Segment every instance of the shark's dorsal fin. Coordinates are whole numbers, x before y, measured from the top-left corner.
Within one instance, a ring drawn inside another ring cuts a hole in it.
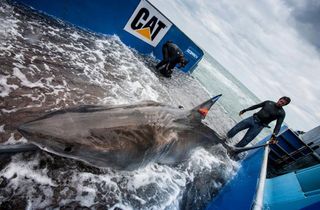
[[[208,112],[212,106],[222,95],[223,94],[218,94],[220,95],[215,96],[212,98],[197,106],[191,110],[191,116],[194,118],[204,119],[206,116]]]

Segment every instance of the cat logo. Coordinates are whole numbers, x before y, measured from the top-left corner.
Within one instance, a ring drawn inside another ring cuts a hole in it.
[[[155,47],[158,46],[157,45],[168,31],[173,24],[167,19],[151,5],[151,4],[144,0],[142,0],[139,4],[131,17],[124,28],[124,30],[130,33],[136,37]]]

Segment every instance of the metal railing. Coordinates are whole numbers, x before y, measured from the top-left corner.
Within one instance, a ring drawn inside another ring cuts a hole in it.
[[[268,144],[264,149],[264,154],[263,161],[261,167],[259,179],[258,185],[256,191],[255,198],[252,205],[251,209],[254,210],[262,210],[263,208],[263,201],[265,184],[267,172],[267,170],[268,156],[270,149]]]

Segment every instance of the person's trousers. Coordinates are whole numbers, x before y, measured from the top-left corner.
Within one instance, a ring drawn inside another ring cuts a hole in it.
[[[265,127],[255,120],[254,115],[243,120],[238,123],[227,133],[227,137],[230,138],[234,137],[236,134],[245,129],[248,129],[242,140],[235,145],[237,147],[243,147],[250,143],[261,131]]]

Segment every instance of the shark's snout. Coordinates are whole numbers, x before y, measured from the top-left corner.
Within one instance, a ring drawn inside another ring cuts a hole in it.
[[[17,130],[24,136],[29,136],[30,134],[30,130],[28,126],[25,124],[21,124],[23,125],[18,126]]]
[[[31,142],[36,144],[37,145],[41,148],[45,148],[50,151],[54,151],[58,153],[68,155],[68,154],[72,154],[75,150],[75,145],[63,142],[61,139],[46,135],[44,131],[45,130],[39,129],[39,124],[35,124],[24,123],[17,128],[18,131]]]
[[[43,123],[41,122],[26,122],[28,123],[21,124],[17,129],[22,135],[26,137],[41,136],[45,133],[46,129],[43,128]]]

